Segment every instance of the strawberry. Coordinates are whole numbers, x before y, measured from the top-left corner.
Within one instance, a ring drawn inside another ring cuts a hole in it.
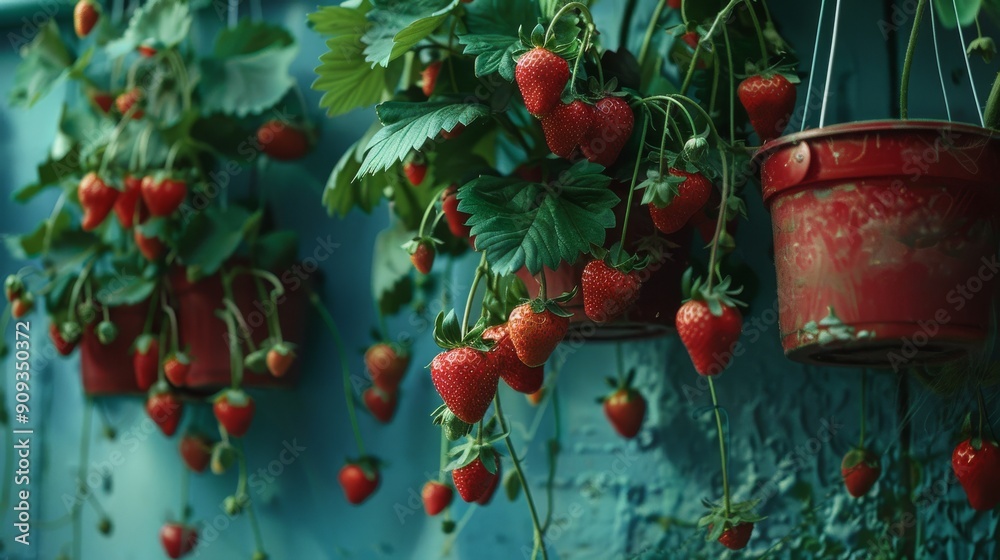
[[[957,445],[953,452],[952,459],[952,467],[967,496],[970,506],[977,511],[988,511],[997,507],[1000,502],[1000,447],[996,441],[977,438],[963,441]]]
[[[610,168],[617,160],[620,153],[627,143],[633,131],[634,123],[634,114],[627,101],[620,97],[608,96],[598,101],[591,111],[591,123],[588,131],[580,147],[585,157],[590,161]]]
[[[185,434],[181,440],[179,447],[180,453],[185,464],[191,471],[198,473],[204,472],[211,460],[213,443],[205,436],[201,434]]]
[[[437,80],[442,66],[442,61],[438,60],[430,63],[422,72],[422,90],[425,96],[430,97],[433,93],[435,89]]]
[[[133,369],[137,387],[143,391],[147,391],[156,381],[158,376],[159,362],[159,343],[156,338],[147,334],[145,334],[136,339],[133,357]]]
[[[528,402],[533,406],[537,406],[545,396],[545,389],[544,387],[533,393],[526,395]]]
[[[169,356],[164,362],[164,371],[166,379],[175,387],[182,387],[186,385],[187,381],[187,377],[191,367],[191,359],[185,353],[176,353]]]
[[[728,291],[730,280],[728,277],[711,292],[700,286],[700,279],[696,281],[692,291],[692,298],[683,304],[678,311],[675,319],[676,329],[693,362],[697,373],[706,376],[713,376],[722,372],[728,365],[732,358],[733,348],[739,337],[742,329],[742,316],[736,306],[742,304],[729,296],[738,294],[740,290]]]
[[[380,476],[377,463],[373,462],[366,457],[357,462],[350,462],[339,471],[338,480],[348,501],[352,504],[357,505],[365,501],[377,488],[380,482]]]
[[[700,40],[700,37],[698,33],[694,31],[690,31],[681,35],[681,39],[692,49],[696,49]]]
[[[459,136],[463,133],[465,129],[465,125],[461,123],[457,123],[451,130],[442,129],[440,133],[441,137],[445,140],[450,140],[455,138]]]
[[[430,516],[434,516],[440,513],[451,504],[454,496],[454,491],[451,486],[440,482],[432,481],[428,481],[424,486],[421,492],[421,496],[426,513]]]
[[[310,142],[306,133],[301,127],[276,119],[264,123],[257,131],[256,137],[262,151],[273,159],[281,161],[288,161],[300,159],[306,155],[310,148]]]
[[[147,399],[146,406],[146,410],[148,414],[166,436],[172,436],[175,432],[180,421],[183,410],[183,404],[179,398],[173,393],[167,390],[154,390]]]
[[[514,346],[518,358],[525,364],[529,366],[540,366],[545,363],[558,344],[562,341],[568,331],[569,323],[569,318],[558,315],[546,306],[543,310],[536,308],[537,302],[530,302],[519,305],[510,313],[508,323],[508,333]]]
[[[32,310],[35,301],[31,295],[27,293],[17,298],[11,303],[11,314],[14,319],[18,319],[22,318]]]
[[[544,171],[541,165],[533,164],[535,165],[523,164],[515,168],[514,175],[528,182],[535,183],[542,183],[544,180]]]
[[[255,411],[254,399],[241,390],[228,390],[214,400],[213,411],[217,420],[228,433],[235,437],[243,437],[247,432],[253,419]]]
[[[459,202],[456,195],[458,189],[457,185],[452,184],[442,193],[442,208],[449,229],[454,236],[460,239],[469,239],[471,236],[471,227],[465,224],[471,216],[464,212],[458,210]]]
[[[375,418],[383,423],[389,423],[394,416],[397,406],[397,392],[385,392],[376,387],[370,387],[363,392],[362,398],[365,405]]]
[[[409,361],[409,356],[398,351],[394,345],[382,342],[371,346],[366,352],[364,358],[366,367],[374,384],[387,393],[394,393],[406,372]]]
[[[79,0],[74,7],[74,29],[78,38],[84,38],[88,36],[95,26],[99,19],[100,15],[97,8],[94,4],[93,0]]]
[[[145,43],[138,46],[136,50],[142,57],[146,58],[150,58],[154,57],[158,53],[157,49],[150,44]]]
[[[578,146],[584,139],[590,130],[593,116],[593,108],[578,99],[569,104],[560,103],[541,119],[543,131],[549,148],[552,153],[565,159],[570,159]]]
[[[595,322],[600,323],[611,321],[617,318],[630,308],[638,299],[641,285],[636,275],[624,272],[609,266],[603,260],[593,260],[584,267],[581,282],[584,300],[584,308],[586,316]]]
[[[165,247],[162,241],[156,237],[146,237],[137,227],[133,233],[134,240],[141,253],[149,262],[157,262],[163,254]]]
[[[453,482],[461,498],[466,502],[474,502],[483,496],[498,476],[499,461],[494,450],[487,446],[482,448],[472,461],[452,471]],[[482,458],[493,461],[494,468],[492,474],[485,466]]]
[[[851,496],[858,498],[868,493],[879,477],[881,470],[878,457],[870,451],[862,448],[854,448],[844,456],[841,466],[841,474],[846,487]]]
[[[404,163],[403,170],[405,175],[412,186],[418,186],[423,183],[427,173],[428,168],[427,164],[420,159],[414,159]]]
[[[673,9],[681,9],[682,1],[683,0],[668,0],[667,3],[668,6]]]
[[[296,355],[294,351],[285,344],[278,344],[269,350],[266,357],[266,364],[269,372],[276,377],[283,377],[289,370],[294,362]]]
[[[753,532],[754,523],[746,522],[735,524],[735,526],[728,526],[717,541],[728,548],[734,550],[739,550],[744,548],[747,544]]]
[[[68,356],[76,348],[76,341],[68,341],[63,337],[57,324],[53,322],[49,327],[49,335],[58,353],[63,356]]]
[[[185,181],[166,178],[159,180],[152,176],[142,178],[141,187],[142,198],[151,215],[159,217],[169,216],[179,208],[187,196],[187,185]]]
[[[91,231],[99,227],[111,211],[119,195],[118,191],[109,186],[94,172],[89,172],[80,182],[77,189],[78,198],[84,213],[81,226],[86,231]]]
[[[682,229],[696,212],[703,208],[710,198],[712,191],[712,183],[700,173],[690,173],[670,167],[668,174],[686,179],[676,187],[676,193],[665,207],[658,206],[655,201],[649,204],[650,214],[655,225],[661,232],[669,234],[674,233]]]
[[[20,296],[24,292],[25,288],[23,281],[19,276],[11,274],[6,277],[4,284],[4,291],[6,298],[9,302],[12,302]]]
[[[160,540],[165,552],[170,558],[175,559],[181,558],[191,552],[198,545],[198,535],[197,531],[194,527],[185,525],[178,523],[166,523],[161,527],[160,534]]]
[[[499,378],[497,367],[486,353],[469,347],[459,347],[439,353],[431,362],[431,376],[433,384],[449,409],[461,420],[470,424],[480,421],[483,417],[497,391]]]
[[[417,245],[415,251],[410,255],[410,259],[416,270],[422,274],[428,274],[432,268],[435,257],[435,251],[432,243],[427,241],[420,241]]]
[[[519,359],[513,343],[508,333],[507,325],[498,325],[489,328],[484,331],[482,338],[496,343],[489,352],[489,356],[493,361],[501,378],[514,390],[526,394],[532,394],[540,389],[544,380],[544,366],[533,367],[527,366]]]
[[[607,418],[616,431],[625,438],[630,439],[636,436],[641,427],[647,407],[646,401],[640,393],[630,387],[620,387],[606,397],[603,403],[603,410]]]
[[[476,501],[477,504],[483,506],[488,505],[491,501],[501,480],[502,467],[502,463],[498,461],[497,464],[497,471],[490,484],[483,493]]]
[[[115,106],[122,115],[125,115],[136,106],[136,104],[141,102],[143,98],[142,90],[138,88],[134,88],[120,94],[115,100]],[[131,119],[141,119],[144,115],[143,109],[135,109],[131,115]]]
[[[570,76],[569,64],[565,59],[542,47],[535,47],[519,58],[516,64],[515,73],[515,78],[529,113],[536,116],[548,115],[559,103]]]
[[[109,114],[115,102],[115,98],[111,93],[100,91],[90,91],[90,98],[94,105],[104,114]]]
[[[141,179],[130,175],[126,175],[123,182],[124,189],[119,194],[113,207],[119,221],[124,228],[131,228],[136,222],[137,213],[140,221],[143,221],[144,208],[140,205],[141,193]]]
[[[749,116],[751,124],[763,143],[780,136],[787,125],[795,106],[796,98],[796,91],[794,85],[780,73],[768,75],[754,75],[747,78],[739,84],[737,94]]]

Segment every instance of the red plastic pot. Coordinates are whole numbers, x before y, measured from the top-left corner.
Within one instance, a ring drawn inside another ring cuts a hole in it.
[[[992,302],[997,282],[989,282],[997,273],[997,227],[1000,168],[1000,138],[998,133],[969,125],[921,121],[879,121],[827,127],[779,138],[765,145],[758,154],[764,199],[772,215],[782,343],[787,356],[795,361],[899,369],[912,364],[948,361],[981,344],[988,335]]]
[[[95,331],[98,320],[83,328],[80,345],[82,385],[86,394],[93,396],[104,396],[138,394],[143,394],[136,383],[132,362],[132,345],[143,329],[150,304],[145,302],[137,305],[113,307],[108,308],[109,318],[118,328],[119,334],[110,345],[101,344]]]
[[[195,390],[212,390],[231,385],[231,367],[227,324],[214,313],[223,307],[223,288],[221,278],[218,274],[193,282],[188,281],[183,270],[177,270],[171,279],[178,303],[177,315],[181,348],[186,348],[192,359],[192,365],[187,378],[187,388]],[[247,274],[240,274],[234,278],[232,287],[234,302],[241,312],[250,330],[250,335],[256,346],[269,337],[266,316],[271,305],[269,294],[272,286],[264,281],[265,293],[268,297],[260,298],[254,277]],[[301,283],[294,291],[288,284],[276,307],[284,340],[301,346],[304,331],[305,307],[308,298]],[[244,368],[243,385],[250,387],[292,387],[299,377],[298,359],[282,378],[277,378],[266,372],[259,374]]]

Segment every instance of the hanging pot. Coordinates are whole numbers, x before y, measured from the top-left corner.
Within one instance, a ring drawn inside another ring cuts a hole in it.
[[[109,319],[118,329],[118,336],[108,345],[102,344],[98,338],[96,331],[99,320],[85,326],[81,336],[80,347],[82,384],[86,394],[93,396],[144,394],[137,385],[133,370],[132,347],[135,340],[143,331],[149,307],[148,301],[141,304],[112,307],[108,307]]]
[[[177,314],[181,349],[187,348],[192,361],[186,384],[187,388],[195,390],[213,390],[231,385],[231,369],[228,328],[225,322],[216,315],[216,311],[223,308],[223,288],[220,273],[194,282],[188,281],[182,268],[173,273],[172,284],[179,304]],[[294,288],[286,283],[284,296],[279,297],[275,308],[270,299],[271,285],[263,280],[264,297],[260,296],[255,278],[248,274],[239,274],[232,281],[233,299],[249,329],[249,334],[256,347],[270,337],[266,317],[276,308],[284,340],[300,346],[303,338],[305,311],[307,296],[301,283]],[[299,377],[298,358],[290,370],[280,379],[266,372],[259,374],[244,368],[243,385],[250,387],[292,387]]]
[[[826,127],[780,138],[764,145],[757,155],[765,204],[772,215],[781,335],[785,354],[795,361],[899,369],[912,364],[946,361],[980,345],[988,336],[997,265],[997,227],[1000,168],[1000,133],[969,125],[922,121],[878,121]]]

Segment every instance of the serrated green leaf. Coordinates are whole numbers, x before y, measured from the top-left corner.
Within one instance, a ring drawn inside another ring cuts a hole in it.
[[[380,66],[371,68],[364,58],[364,45],[360,39],[360,35],[344,35],[329,39],[326,44],[329,51],[320,57],[320,65],[315,70],[317,77],[311,88],[324,93],[319,103],[331,117],[342,115],[354,109],[370,106],[381,101],[394,90],[402,73],[402,64],[390,64],[387,68]]]
[[[453,130],[458,124],[467,125],[491,112],[486,105],[471,103],[428,102],[424,103],[398,102],[386,102],[378,106],[377,111],[379,118],[385,126],[370,140],[365,158],[357,177],[389,169],[394,164],[403,160],[411,151],[419,149],[427,140],[437,137],[442,130]]]
[[[382,125],[376,121],[369,129],[364,136],[352,145],[340,159],[330,175],[323,194],[322,201],[329,214],[336,214],[344,218],[355,206],[367,213],[371,212],[383,198],[385,181],[382,175],[367,176],[355,179],[363,161],[365,148]]]
[[[372,293],[381,311],[385,314],[393,314],[409,302],[412,297],[411,263],[407,254],[399,249],[400,245],[413,237],[414,233],[398,222],[392,226],[380,232],[376,238],[373,253],[371,284]]]
[[[178,254],[182,263],[189,268],[189,275],[193,270],[201,277],[211,275],[218,271],[222,264],[232,256],[247,236],[259,226],[261,216],[260,212],[252,213],[240,207],[233,206],[225,210],[210,207],[194,215],[182,231],[178,243]]]
[[[134,12],[125,31],[119,39],[109,42],[106,47],[109,57],[113,58],[127,54],[135,50],[140,44],[150,44],[157,48],[172,48],[182,42],[189,34],[192,22],[192,17],[188,3],[184,0],[151,0],[140,7]]]
[[[517,38],[518,30],[523,26],[529,28],[537,23],[536,2],[529,0],[477,0],[466,6],[466,14],[465,22],[471,34],[483,34],[500,33]]]
[[[602,174],[603,167],[582,160],[562,175],[563,183],[550,185],[528,183],[516,178],[481,177],[462,187],[458,194],[460,210],[471,215],[469,222],[478,248],[486,252],[486,257],[495,273],[510,274],[525,266],[531,274],[538,274],[544,265],[554,270],[563,262],[573,263],[593,245],[604,245],[607,230],[616,224],[612,209],[620,200],[608,187],[611,179]]]
[[[111,307],[123,305],[135,305],[148,300],[157,284],[156,280],[145,278],[137,275],[116,273],[111,276],[108,286],[115,289],[103,289],[98,292],[98,301],[103,305]]]
[[[72,219],[69,211],[64,208],[53,217],[40,223],[32,232],[17,236],[10,236],[3,238],[8,250],[15,259],[24,260],[36,257],[42,254],[45,248],[46,237],[50,246],[59,240],[62,235],[68,231],[72,224]]]
[[[316,12],[308,14],[307,19],[317,33],[325,36],[358,35],[369,27],[369,23],[364,15],[372,8],[370,1],[365,0],[355,8],[340,6],[323,6]]]
[[[477,55],[475,63],[475,76],[482,77],[496,72],[509,81],[513,80],[515,65],[513,58],[513,53],[520,45],[520,41],[516,36],[500,35],[464,35],[459,38],[460,43],[466,46],[464,52],[468,55]]]
[[[939,22],[946,28],[953,29],[957,28],[956,21],[960,23],[962,27],[968,26],[973,24],[983,4],[982,0],[934,0],[934,7],[937,13]],[[956,6],[958,11],[958,19],[956,20]]]
[[[13,86],[9,95],[10,105],[28,108],[32,106],[67,76],[73,58],[60,36],[58,27],[53,19],[39,29],[38,33],[30,43],[21,49],[22,62],[18,65],[14,73]]]
[[[361,39],[365,46],[365,60],[372,64],[387,67],[390,62],[400,57],[412,47],[431,34],[448,16],[458,4],[460,0],[409,0],[402,2],[395,0],[372,0],[372,8],[366,15],[370,26]]]

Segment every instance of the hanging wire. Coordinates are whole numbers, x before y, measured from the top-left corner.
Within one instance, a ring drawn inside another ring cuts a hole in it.
[[[808,112],[810,105],[810,100],[812,92],[812,85],[815,72],[818,51],[825,9],[825,4],[826,0],[821,0],[819,18],[816,31],[816,35],[810,70],[804,109],[802,119],[800,126],[800,131],[804,131],[806,126]]]
[[[831,82],[834,59],[837,41],[841,0],[837,0],[835,10],[833,29],[831,43],[831,48],[829,60],[829,64],[827,70],[826,80],[819,124],[820,128],[824,127],[829,94],[829,90]]]
[[[942,65],[940,57],[936,31],[935,14],[935,9],[932,5],[930,9],[931,28],[938,73],[948,120],[950,122],[952,119],[948,97],[942,69]]]
[[[956,0],[952,0],[956,18],[956,24],[961,42],[962,48],[962,55],[965,62],[970,80],[970,85],[972,89],[977,112],[979,117],[981,126],[985,127],[985,123],[981,107],[979,101],[971,68],[968,56],[966,52],[966,45],[963,32]]]

